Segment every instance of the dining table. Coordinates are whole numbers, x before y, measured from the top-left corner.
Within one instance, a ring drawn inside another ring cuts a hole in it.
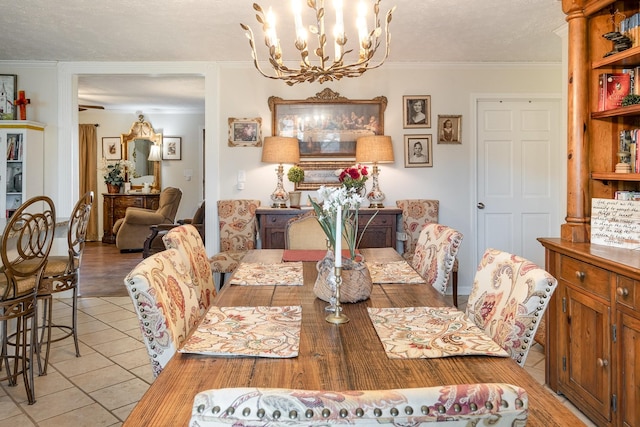
[[[313,290],[317,275],[316,261],[302,261],[303,284],[294,287],[280,284],[249,286],[233,285],[233,275],[213,300],[213,307],[260,307],[301,306],[301,316],[298,353],[296,357],[271,358],[259,357],[218,356],[177,352],[154,381],[124,422],[123,426],[186,426],[189,422],[195,395],[203,390],[233,387],[250,387],[319,390],[375,390],[426,387],[456,384],[489,383],[509,383],[527,390],[529,401],[528,426],[577,426],[583,424],[558,398],[509,357],[478,355],[426,358],[389,358],[371,319],[369,308],[448,307],[448,302],[432,287],[423,283],[373,283],[370,298],[360,302],[342,304],[343,313],[350,319],[346,324],[334,324],[326,321],[328,303],[316,297]],[[283,262],[284,249],[258,249],[247,252],[241,263],[275,264]],[[367,263],[390,264],[402,261],[400,254],[391,248],[360,249]]]

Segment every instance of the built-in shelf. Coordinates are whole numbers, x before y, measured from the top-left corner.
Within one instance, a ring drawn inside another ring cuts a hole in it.
[[[607,118],[625,116],[633,116],[640,115],[640,104],[633,105],[604,111],[591,112],[591,118],[596,119]]]
[[[635,181],[640,182],[640,173],[625,173],[603,172],[592,172],[591,175],[592,179],[600,180],[605,181]]]
[[[608,67],[632,67],[640,64],[640,45],[623,51],[592,62],[592,69],[596,69]]]

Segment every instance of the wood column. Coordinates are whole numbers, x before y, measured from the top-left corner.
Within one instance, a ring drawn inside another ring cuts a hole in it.
[[[568,65],[568,117],[567,126],[568,130],[567,171],[567,208],[566,223],[561,226],[561,239],[576,242],[588,242],[590,234],[590,216],[589,165],[589,141],[587,132],[589,117],[589,74],[590,67],[587,49],[588,45],[587,32],[587,18],[583,10],[584,0],[563,0],[563,10],[567,17],[569,32]]]

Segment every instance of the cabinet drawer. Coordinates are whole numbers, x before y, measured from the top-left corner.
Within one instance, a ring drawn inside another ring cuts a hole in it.
[[[122,208],[126,209],[128,207],[140,207],[144,206],[144,198],[140,197],[119,197],[114,199],[114,206],[117,208]]]
[[[616,281],[616,302],[636,310],[640,309],[640,282],[624,276],[617,276]]]
[[[387,215],[377,215],[372,219],[370,223],[371,215],[359,215],[359,226],[362,228],[369,223],[369,227],[382,226],[387,226],[391,225],[395,223],[395,216]]]
[[[558,278],[602,297],[607,300],[610,300],[610,289],[609,280],[611,272],[566,256],[561,256],[560,269]]]

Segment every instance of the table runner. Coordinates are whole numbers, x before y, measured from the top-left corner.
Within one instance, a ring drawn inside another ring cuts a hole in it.
[[[388,356],[391,359],[422,358],[433,358],[470,355],[479,355],[508,357],[508,353],[490,338],[460,311],[452,307],[409,307],[405,308],[368,308],[369,315]]]
[[[241,262],[235,271],[229,283],[233,285],[284,285],[301,286],[303,283],[303,271],[302,262],[280,263],[269,264],[261,263],[249,263]]]
[[[298,356],[301,324],[301,306],[257,307],[222,307],[212,306],[201,323],[194,332],[178,351],[182,353],[191,353],[220,356],[248,356],[274,358],[289,358]]]
[[[382,262],[366,262],[368,268],[372,279],[372,282],[378,284],[392,283],[423,284],[427,282],[414,270],[408,262],[401,260],[403,261]]]

